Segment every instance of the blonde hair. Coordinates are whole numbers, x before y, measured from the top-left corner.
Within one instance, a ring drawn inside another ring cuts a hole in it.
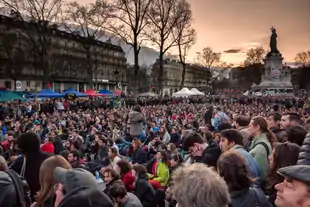
[[[224,180],[220,178],[218,174],[212,170],[208,168],[205,164],[200,163],[196,163],[191,165],[186,164],[182,167],[178,168],[174,173],[172,179],[173,180],[172,191],[173,196],[176,200],[181,206],[192,207],[227,207],[230,202],[230,197],[227,186]]]
[[[56,167],[61,167],[66,169],[70,169],[71,167],[70,163],[63,157],[59,155],[57,155],[49,158],[44,161],[41,165],[39,173],[39,180],[41,188],[40,189],[36,197],[36,201],[40,204],[42,204],[49,198],[54,196],[54,186],[56,183],[53,176],[53,172]]]

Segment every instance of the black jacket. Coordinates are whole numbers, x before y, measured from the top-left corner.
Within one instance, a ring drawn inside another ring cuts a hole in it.
[[[110,197],[110,189],[113,184],[117,184],[124,185],[124,183],[119,179],[114,179],[112,180],[108,183],[106,185],[106,189],[105,187],[104,193]]]
[[[310,133],[308,133],[305,138],[302,146],[300,149],[300,151],[297,164],[302,165],[310,165]]]
[[[39,173],[40,167],[44,160],[48,158],[50,155],[41,151],[32,154],[28,154],[26,157],[26,164],[25,175],[24,177],[28,184],[30,189],[31,195],[32,200],[34,200],[34,197],[36,194],[40,189],[39,177]],[[23,157],[20,157],[12,164],[11,169],[13,170],[19,174],[21,174],[21,170],[23,165],[24,159]]]
[[[151,184],[148,182],[148,178],[147,174],[142,174],[141,176],[140,174],[135,184],[134,194],[138,197],[144,207],[154,207],[156,206],[155,199],[155,191]]]
[[[205,164],[209,166],[216,167],[217,165],[217,161],[221,154],[221,150],[217,142],[213,140],[209,140],[208,143],[208,147],[204,150],[203,155],[202,157],[196,157],[195,160],[196,162],[200,162]]]
[[[148,152],[145,151],[141,148],[137,149],[137,150],[133,152],[132,159],[132,164],[143,164],[147,162],[148,160]]]

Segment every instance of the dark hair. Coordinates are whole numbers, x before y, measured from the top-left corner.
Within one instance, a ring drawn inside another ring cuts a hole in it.
[[[206,142],[206,141],[200,134],[196,133],[191,133],[185,138],[184,143],[184,145],[183,146],[185,151],[188,151],[189,147],[195,146],[194,145],[195,143],[202,144]]]
[[[274,153],[272,154],[273,158],[273,165],[270,170],[269,176],[269,183],[270,187],[271,187],[283,181],[285,179],[277,173],[278,169],[282,168],[283,167],[294,165],[297,163],[299,154],[300,148],[297,144],[293,143],[286,142],[284,143],[275,143],[274,146]]]
[[[250,178],[248,169],[244,157],[242,157],[240,153],[236,151],[228,151],[224,153],[223,153],[218,160],[217,164],[217,168],[220,176],[226,181],[228,188],[230,192],[235,191],[244,190],[242,189],[247,189],[250,187],[254,180]]]
[[[157,153],[160,153],[162,157],[161,162],[167,165],[168,167],[169,165],[168,155],[166,151],[160,151]]]
[[[121,161],[117,162],[117,165],[120,169],[120,174],[123,175],[131,170],[131,166],[129,162],[126,160],[119,160]]]
[[[127,191],[125,186],[119,183],[113,183],[109,188],[109,193],[110,197],[115,198],[123,198],[127,195]]]
[[[308,132],[307,131],[304,127],[300,125],[295,125],[297,126],[291,126],[286,129],[287,137],[287,139],[289,142],[299,144],[297,145],[302,146],[305,138]]]
[[[80,153],[76,150],[72,150],[74,151],[70,151],[70,154],[74,155],[72,156],[78,159],[77,160],[81,159],[80,158]]]
[[[250,120],[247,116],[241,115],[239,117],[238,115],[235,119],[235,121],[239,126],[244,127],[245,127],[249,125]]]
[[[118,180],[116,179],[121,179],[121,177],[119,173],[115,170],[111,168],[106,168],[103,173],[109,173],[113,179]]]
[[[226,129],[232,129],[233,128],[231,124],[229,123],[220,123],[220,125],[218,127],[218,131],[222,131]]]
[[[294,121],[300,123],[301,123],[301,119],[299,115],[299,114],[292,112],[287,112],[283,114],[282,117],[284,116],[288,116],[289,120],[290,121]]]
[[[110,147],[111,152],[116,155],[118,154],[117,149],[114,147]]]
[[[141,114],[141,109],[140,105],[137,105],[133,107],[133,111],[140,112]]]
[[[205,137],[207,141],[213,140],[213,138],[214,138],[212,133],[210,131],[206,131],[205,134],[205,136],[203,137]]]
[[[147,174],[147,170],[145,166],[140,164],[136,164],[134,165],[133,166],[133,170],[140,175],[142,175]]]
[[[39,137],[36,133],[32,132],[27,132],[25,133],[20,135],[17,140],[17,144],[20,150],[25,154],[32,154],[36,153],[40,151],[40,139]]]
[[[223,137],[228,140],[229,144],[230,142],[234,142],[236,145],[240,145],[243,146],[243,137],[241,133],[237,130],[233,129],[226,129],[221,132],[221,137]]]
[[[182,162],[183,164],[183,159],[182,155],[178,154],[173,154],[171,157],[171,159],[181,164]]]
[[[285,129],[275,128],[274,129],[270,129],[271,132],[275,135],[277,142],[282,142],[282,143],[287,141],[288,140],[286,131]]]
[[[271,116],[272,116],[274,122],[280,122],[281,120],[282,115],[281,114],[277,112],[273,112],[273,113],[268,114],[267,118]]]
[[[74,141],[70,144],[73,145],[76,150],[80,150],[81,146],[81,145],[79,141]]]
[[[68,159],[69,151],[67,150],[62,150],[60,153],[60,155],[66,159],[67,161]]]
[[[272,147],[273,145],[273,143],[276,142],[276,139],[273,133],[268,130],[268,126],[267,122],[263,117],[259,116],[252,118],[253,124],[255,126],[259,126],[260,128],[261,133],[264,133],[267,137],[267,138],[269,141]]]

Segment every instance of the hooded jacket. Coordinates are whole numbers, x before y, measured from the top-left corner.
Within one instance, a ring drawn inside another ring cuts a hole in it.
[[[142,125],[144,121],[144,117],[142,113],[134,111],[133,111],[129,113],[130,132],[130,135],[133,136],[140,136],[140,133],[141,135],[143,131],[143,127]]]

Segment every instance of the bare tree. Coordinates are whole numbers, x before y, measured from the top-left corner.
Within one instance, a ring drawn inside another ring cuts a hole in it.
[[[142,35],[145,28],[149,23],[147,19],[147,14],[151,4],[152,0],[110,0],[110,5],[112,12],[109,14],[112,19],[106,28],[107,30],[111,32],[115,35],[121,38],[121,40],[127,44],[132,46],[134,53],[134,58],[135,74],[138,75],[139,65],[139,53],[142,45],[146,38]]]
[[[310,67],[310,50],[302,52],[301,52],[296,55],[295,60],[295,61],[303,66]]]
[[[192,28],[192,20],[193,22],[192,16],[192,12],[190,6],[190,4],[184,0],[181,3],[184,11],[183,14],[179,20],[176,24],[176,26],[173,32],[174,37],[176,40],[176,42],[178,49],[179,60],[182,65],[182,72],[181,87],[184,87],[185,76],[186,72],[186,60],[188,52],[192,45],[195,43],[196,39],[196,32],[194,28]]]
[[[63,0],[0,0],[0,2],[10,9],[13,17],[21,21],[28,22],[27,26],[28,28],[21,30],[17,29],[17,32],[21,35],[26,36],[27,41],[30,45],[33,54],[34,64],[34,68],[37,70],[43,70],[43,80],[45,85],[49,79],[49,64],[48,51],[50,44],[50,37],[49,33],[51,25],[58,20],[61,13],[62,3]]]
[[[183,0],[153,0],[148,13],[148,18],[151,23],[148,29],[147,35],[149,39],[159,50],[159,68],[158,79],[160,92],[162,93],[163,85],[163,70],[164,56],[167,51],[174,46],[176,46],[176,39],[174,35],[173,36],[173,31],[178,23],[179,23],[184,11],[183,4],[182,5]]]
[[[221,73],[218,73],[223,71],[218,71],[216,72],[212,70],[212,66],[213,67],[219,64],[220,64],[221,54],[221,53],[214,52],[212,48],[210,47],[206,47],[204,48],[203,48],[202,52],[197,52],[197,60],[199,61],[199,65],[200,64],[206,68],[207,76],[207,81],[208,85],[212,84],[213,82],[219,78],[220,74]]]
[[[108,4],[103,0],[98,0],[94,3],[87,4],[85,5],[81,5],[75,1],[68,3],[62,20],[66,29],[72,33],[76,33],[78,35],[85,37],[85,41],[82,45],[86,53],[87,58],[87,62],[86,66],[88,74],[89,83],[89,87],[93,89],[93,84],[94,74],[97,70],[97,65],[96,61],[92,59],[91,45],[96,41],[103,37],[104,34],[103,29],[103,25],[106,24],[109,17],[109,12],[110,10]]]
[[[262,64],[264,56],[266,52],[265,51],[262,47],[258,47],[256,48],[252,48],[247,51],[246,56],[247,56],[244,64],[247,65],[249,65]]]

